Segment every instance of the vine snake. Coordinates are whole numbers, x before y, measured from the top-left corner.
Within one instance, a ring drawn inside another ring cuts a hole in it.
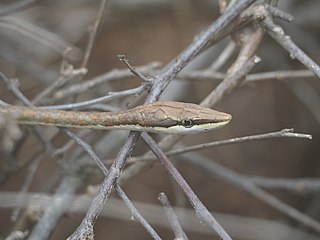
[[[220,112],[194,104],[170,101],[159,101],[149,104],[141,105],[131,109],[118,112],[91,112],[75,111],[51,110],[43,108],[8,105],[0,107],[0,113],[11,114],[16,120],[20,124],[49,125],[63,127],[87,128],[94,129],[115,129],[174,134],[188,134],[202,132],[224,126],[231,120],[231,115],[226,113]]]

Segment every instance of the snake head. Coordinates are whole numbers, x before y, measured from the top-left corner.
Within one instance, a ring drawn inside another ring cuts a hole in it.
[[[214,110],[190,103],[186,103],[169,101],[159,101],[146,105],[140,106],[140,122],[136,123],[142,127],[146,127],[146,131],[161,133],[178,134],[190,134],[202,132],[218,128],[223,126],[230,122],[232,118],[230,114],[225,113]]]

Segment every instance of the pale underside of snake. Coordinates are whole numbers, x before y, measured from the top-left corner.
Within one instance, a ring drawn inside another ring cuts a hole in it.
[[[160,101],[149,104],[141,105],[131,109],[118,112],[95,112],[75,111],[51,110],[43,108],[31,107],[24,107],[11,105],[7,105],[0,107],[0,113],[12,115],[19,124],[47,125],[63,127],[82,128],[99,129],[103,130],[114,129],[162,133],[175,134],[190,134],[218,128],[227,124],[231,119],[231,115],[194,104],[170,101]]]

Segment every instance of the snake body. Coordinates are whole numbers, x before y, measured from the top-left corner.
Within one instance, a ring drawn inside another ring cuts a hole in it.
[[[141,105],[131,109],[118,112],[93,112],[75,111],[53,110],[34,107],[26,107],[7,105],[0,108],[0,113],[10,114],[21,124],[52,125],[52,126],[69,127],[97,129],[116,129],[162,133],[177,134],[187,134],[205,131],[221,127],[228,123],[231,119],[231,115],[200,106],[195,104],[169,101],[160,101],[149,104]]]

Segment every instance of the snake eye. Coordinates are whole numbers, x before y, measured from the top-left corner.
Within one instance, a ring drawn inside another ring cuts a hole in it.
[[[181,121],[183,122],[181,122],[184,127],[187,128],[191,128],[194,124],[194,122],[192,120],[188,119],[184,120]]]

